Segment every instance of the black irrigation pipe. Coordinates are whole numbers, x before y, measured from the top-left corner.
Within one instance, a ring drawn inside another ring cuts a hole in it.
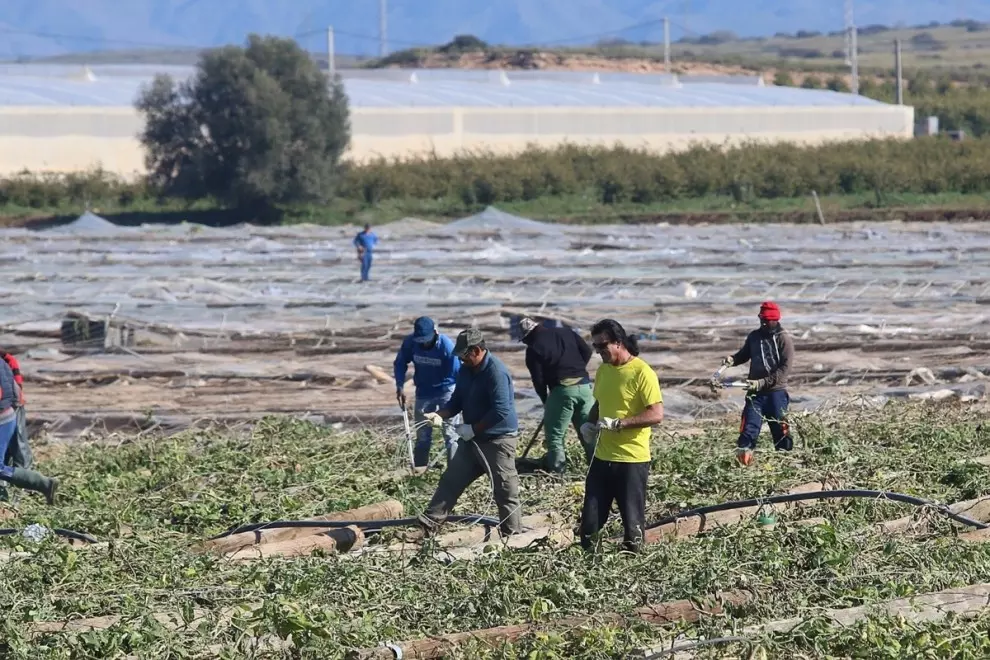
[[[405,527],[413,526],[419,523],[419,518],[409,518],[393,519],[374,521],[330,521],[308,520],[285,520],[248,524],[233,528],[219,535],[213,537],[208,540],[214,540],[241,533],[270,529],[293,528],[341,528],[351,526],[359,527],[364,533],[376,533],[386,528]],[[477,515],[450,515],[445,522],[479,524],[489,528],[499,527],[499,521],[493,518]]]
[[[913,496],[889,491],[863,490],[830,490],[805,493],[794,493],[727,502],[720,504],[705,506],[683,511],[650,524],[646,529],[652,529],[666,524],[670,524],[687,517],[700,516],[718,512],[763,505],[812,500],[851,498],[863,498],[894,501],[924,507],[929,507],[941,514],[958,523],[979,529],[990,529],[990,525],[984,523],[952,511],[948,506]]]
[[[893,501],[925,507],[929,507],[956,522],[978,529],[990,529],[989,525],[952,511],[947,506],[913,496],[889,491],[861,490],[851,490],[847,489],[776,495],[759,498],[733,501],[686,510],[664,518],[649,525],[648,530],[686,518],[742,508],[773,504],[813,500],[856,498]],[[233,528],[210,539],[214,540],[240,533],[269,529],[294,528],[338,528],[356,526],[366,533],[375,533],[387,528],[408,527],[418,524],[418,517],[372,521],[283,520],[248,524]],[[489,528],[498,527],[499,521],[493,518],[473,514],[448,516],[447,522],[458,523],[479,524]],[[65,535],[78,534],[67,530],[55,530]],[[84,534],[75,537],[84,540],[93,539]],[[14,531],[0,530],[0,534]]]
[[[66,538],[82,541],[94,544],[100,542],[96,538],[88,534],[66,529],[56,528],[47,530],[47,531]],[[9,536],[23,533],[23,530],[8,528],[2,528],[0,531],[0,536]]]

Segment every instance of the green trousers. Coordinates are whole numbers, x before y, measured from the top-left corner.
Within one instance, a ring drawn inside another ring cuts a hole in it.
[[[568,427],[573,426],[584,448],[586,457],[590,463],[593,448],[586,446],[580,435],[579,429],[587,420],[594,403],[592,384],[582,384],[571,386],[556,385],[549,393],[544,406],[544,442],[547,452],[542,462],[544,468],[551,471],[562,472],[566,464],[565,443]]]

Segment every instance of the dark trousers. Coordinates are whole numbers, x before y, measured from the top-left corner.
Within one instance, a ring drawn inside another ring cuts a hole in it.
[[[628,463],[604,461],[594,457],[586,479],[580,538],[582,547],[589,549],[593,544],[594,538],[607,523],[613,500],[617,501],[624,529],[624,549],[636,552],[641,549],[645,532],[645,512],[647,484],[650,462]]]
[[[737,446],[740,448],[755,449],[764,419],[768,422],[775,449],[790,451],[793,447],[793,443],[786,420],[786,413],[789,402],[789,394],[784,390],[761,392],[748,396],[744,407]]]
[[[490,467],[495,499],[498,510],[501,534],[507,535],[521,532],[521,507],[519,497],[519,480],[515,463],[517,435],[500,437],[488,440],[468,441],[460,440],[456,451],[448,463],[435,492],[425,512],[423,521],[429,528],[435,528],[444,522],[465,490],[478,478],[487,475]]]

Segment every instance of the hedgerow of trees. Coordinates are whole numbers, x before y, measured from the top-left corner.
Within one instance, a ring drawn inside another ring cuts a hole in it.
[[[807,195],[813,190],[821,194],[871,194],[879,206],[887,203],[890,195],[905,193],[990,193],[990,138],[954,142],[941,137],[910,140],[880,140],[800,147],[790,144],[751,144],[725,149],[717,145],[698,146],[683,152],[658,155],[647,151],[622,148],[565,146],[554,149],[530,149],[515,156],[478,152],[447,158],[427,157],[398,160],[383,159],[343,169],[336,189],[339,197],[369,206],[390,200],[451,200],[467,209],[489,204],[578,195],[603,204],[660,202],[670,200],[726,196],[740,202]],[[127,183],[105,173],[40,177],[28,174],[0,181],[0,203],[39,208],[58,206],[66,201],[126,204],[162,194],[152,182]]]

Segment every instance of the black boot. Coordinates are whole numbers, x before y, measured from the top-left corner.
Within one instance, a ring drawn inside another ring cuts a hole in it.
[[[12,475],[6,478],[9,483],[17,487],[37,492],[44,495],[48,505],[53,505],[55,500],[55,496],[58,485],[58,480],[54,478],[49,478],[36,471],[16,467],[12,469]]]
[[[539,459],[526,457],[524,458],[518,458],[515,460],[517,472],[520,474],[530,474],[543,469],[542,465]]]

